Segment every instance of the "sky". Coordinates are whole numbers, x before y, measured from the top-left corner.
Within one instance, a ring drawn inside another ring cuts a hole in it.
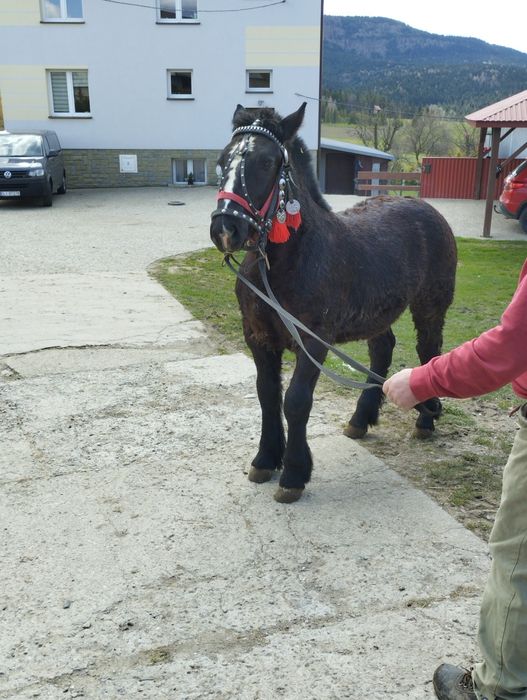
[[[517,12],[525,13],[519,9],[522,3],[506,3],[502,6],[498,5],[476,3],[469,0],[442,0],[438,2],[423,2],[417,3],[413,0],[378,0],[367,4],[353,0],[324,0],[324,14],[346,16],[374,16],[385,17],[401,21],[415,28],[437,34],[472,37],[491,43],[515,49],[527,53],[527,34],[525,30],[525,21],[520,21]]]

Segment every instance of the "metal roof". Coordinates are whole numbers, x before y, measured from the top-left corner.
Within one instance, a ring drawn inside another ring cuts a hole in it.
[[[476,127],[527,127],[527,90],[525,90],[466,116],[465,119],[472,125]]]
[[[320,138],[320,145],[321,148],[354,154],[380,158],[386,160],[394,160],[395,157],[391,154],[372,148],[366,146],[325,138]]]

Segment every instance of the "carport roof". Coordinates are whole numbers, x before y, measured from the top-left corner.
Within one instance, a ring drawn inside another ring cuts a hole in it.
[[[338,151],[358,155],[380,158],[386,160],[394,160],[395,157],[391,154],[372,148],[366,146],[325,138],[320,138],[320,147],[325,149]]]
[[[466,116],[465,119],[473,126],[482,128],[489,127],[527,127],[527,90],[525,90],[479,110]]]

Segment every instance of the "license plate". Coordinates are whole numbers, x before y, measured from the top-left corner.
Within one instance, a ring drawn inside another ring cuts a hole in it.
[[[0,191],[0,197],[19,197],[20,195],[20,191]]]

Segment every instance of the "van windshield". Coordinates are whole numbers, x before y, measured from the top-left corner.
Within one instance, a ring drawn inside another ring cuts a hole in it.
[[[32,157],[44,155],[42,141],[42,137],[38,135],[26,134],[0,134],[0,157],[5,156]]]

